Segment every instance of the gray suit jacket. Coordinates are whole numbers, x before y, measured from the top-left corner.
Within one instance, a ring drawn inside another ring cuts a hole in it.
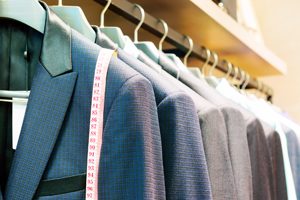
[[[182,83],[163,70],[158,72],[161,76],[168,81],[177,88],[181,89],[187,93],[193,100],[196,106],[197,111],[201,129],[205,153],[208,167],[209,175],[211,183],[212,193],[213,199],[237,199],[232,168],[229,155],[226,128],[225,122],[221,112],[213,105]],[[139,59],[154,69],[161,67],[142,53],[141,52]],[[169,63],[171,65],[173,64]]]
[[[268,125],[264,123],[262,123],[265,135],[266,135],[268,147],[269,149],[272,165],[273,169],[272,174],[274,186],[274,199],[283,200],[288,199],[287,192],[285,174],[283,162],[283,156],[282,151],[281,142],[280,138],[278,134],[273,128]]]
[[[300,155],[300,138],[296,132],[292,129],[286,126],[283,126],[284,131],[287,139],[288,153],[290,161],[292,171],[295,185],[296,193],[297,191],[297,198],[300,199],[300,165],[299,161]]]
[[[42,41],[41,52],[35,52],[32,43],[32,30],[24,25],[17,22],[10,21],[1,24],[0,46],[9,46],[11,51],[7,53],[7,48],[1,48],[0,56],[15,58],[13,63],[5,63],[0,60],[2,68],[6,71],[15,62],[21,62],[26,67],[23,54],[28,41],[28,52],[31,57],[27,61],[35,64],[35,72],[31,87],[31,92],[19,141],[12,163],[5,188],[2,192],[5,198],[11,200],[50,199],[85,199],[85,176],[87,164],[87,152],[93,78],[97,59],[101,48],[85,39],[67,26],[49,10],[47,6],[43,4],[47,14],[45,34],[34,38]],[[106,89],[104,119],[103,142],[99,175],[99,199],[165,199],[165,190],[162,158],[161,141],[156,104],[152,85],[148,80],[116,58],[112,58],[110,63],[106,81]],[[14,49],[10,40],[2,40],[11,37],[12,29],[18,31],[26,39],[18,41],[20,49]],[[1,89],[10,89],[10,75],[6,73],[5,84],[1,85]],[[10,128],[2,128],[0,137],[8,136]],[[27,74],[19,73],[20,77],[27,78]],[[1,148],[0,153],[5,155],[5,150]]]
[[[188,86],[203,97],[211,102],[217,106],[222,112],[226,123],[226,127],[228,136],[228,147],[234,175],[236,188],[238,199],[252,199],[252,177],[250,159],[247,138],[246,125],[242,115],[239,110],[223,101],[220,97],[221,96],[208,85],[188,72],[180,71],[180,75],[179,80]],[[164,55],[161,55],[160,59],[160,63],[166,71],[176,77],[177,73],[171,66],[166,64],[166,59]]]
[[[191,98],[186,93],[170,84],[143,63],[131,57],[121,50],[119,48],[118,53],[118,57],[133,68],[149,79],[153,86],[156,98],[156,102],[158,107],[158,114],[162,140],[163,158],[165,179],[166,191],[166,199],[211,199],[211,191],[209,178],[207,168],[206,160],[203,147],[200,127],[195,106]],[[98,29],[96,29],[98,38],[97,36],[96,42],[101,45],[103,44],[103,37]]]
[[[247,136],[249,148],[251,163],[252,174],[253,192],[253,199],[256,200],[264,199],[267,200],[275,199],[275,188],[273,173],[273,167],[271,159],[271,155],[269,150],[266,136],[263,127],[262,122],[257,119],[253,114],[246,110],[242,106],[236,105],[239,109],[243,115],[246,121],[247,127]]]

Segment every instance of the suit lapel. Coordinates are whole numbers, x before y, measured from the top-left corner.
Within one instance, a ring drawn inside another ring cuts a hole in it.
[[[77,76],[77,72],[72,72],[52,77],[41,64],[38,64],[37,71],[33,83],[22,128],[17,148],[15,153],[6,188],[5,199],[32,199],[41,179],[49,159],[62,126],[64,119],[73,91]]]

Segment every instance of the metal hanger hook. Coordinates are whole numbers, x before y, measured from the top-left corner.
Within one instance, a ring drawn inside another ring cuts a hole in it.
[[[241,89],[242,89],[244,92],[246,88],[250,81],[250,76],[247,72],[246,77],[246,79],[244,83],[245,84],[243,84]]]
[[[100,15],[100,28],[103,28],[104,26],[104,16],[110,5],[112,1],[113,0],[108,0],[107,3],[103,9]]]
[[[205,76],[205,69],[208,64],[210,60],[211,55],[211,51],[208,49],[204,47],[205,48],[206,56],[206,60],[203,66],[202,67],[202,75]]]
[[[233,84],[234,86],[234,81],[236,80],[238,75],[239,69],[238,67],[234,66],[234,76],[232,78]]]
[[[243,70],[239,68],[241,76],[240,82],[238,83],[238,87],[241,88],[241,86],[244,82],[246,79],[246,72]]]
[[[256,92],[258,98],[259,96],[260,98],[262,91],[262,87],[261,80],[260,82],[258,78],[256,78],[257,84],[257,91],[256,89],[257,93]]]
[[[233,68],[231,63],[225,60],[223,60],[223,64],[225,62],[227,65],[227,72],[225,76],[223,77],[228,80],[229,77],[232,71],[232,67]]]
[[[213,52],[214,63],[213,64],[211,67],[211,69],[209,71],[209,76],[212,76],[212,73],[215,69],[218,63],[218,57],[217,53]]]
[[[162,37],[159,42],[159,50],[162,51],[162,45],[164,41],[168,34],[168,26],[166,22],[164,20],[160,19],[159,18],[159,22],[163,25],[164,31],[164,33]]]
[[[58,6],[63,6],[62,1],[63,0],[58,0]]]
[[[189,36],[185,35],[185,38],[188,40],[189,44],[189,49],[187,53],[185,54],[184,59],[184,65],[187,66],[187,60],[190,54],[192,53],[194,45],[193,41]]]
[[[134,4],[134,6],[138,8],[140,12],[141,16],[140,22],[139,22],[134,31],[134,42],[138,42],[138,31],[144,22],[145,18],[145,12],[143,8],[139,5],[138,4]]]

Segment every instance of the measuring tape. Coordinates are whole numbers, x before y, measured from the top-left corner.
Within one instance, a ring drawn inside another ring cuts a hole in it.
[[[89,133],[88,148],[87,165],[86,188],[86,200],[98,200],[98,177],[100,160],[100,156],[102,144],[103,125],[104,111],[105,91],[106,83],[106,77],[109,63],[114,52],[114,50],[102,49],[100,51],[95,69],[92,96],[91,109],[90,124]]]

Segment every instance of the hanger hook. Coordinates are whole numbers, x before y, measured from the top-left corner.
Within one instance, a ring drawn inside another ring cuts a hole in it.
[[[210,60],[211,55],[211,51],[208,49],[204,47],[205,48],[206,56],[206,60],[203,66],[202,67],[202,75],[205,76],[205,69],[208,64]]]
[[[257,97],[260,97],[261,95],[262,90],[261,92],[262,89],[262,85],[258,78],[256,78],[257,84],[257,91],[256,89],[257,93]]]
[[[223,77],[228,80],[229,77],[232,71],[232,67],[233,68],[231,63],[226,60],[223,60],[223,64],[225,62],[227,65],[227,72],[225,76]]]
[[[145,18],[145,12],[143,8],[139,5],[138,4],[134,4],[134,6],[138,8],[140,12],[141,16],[140,22],[139,22],[134,31],[134,42],[138,42],[138,31],[144,22]]]
[[[58,6],[63,6],[62,1],[63,0],[58,0]]]
[[[243,85],[242,84],[242,89],[244,92],[246,88],[250,81],[250,76],[247,72],[246,77],[246,79]]]
[[[234,82],[237,78],[239,70],[239,68],[235,66],[233,66],[234,70],[234,76],[232,78],[233,84],[234,86]]]
[[[100,15],[100,28],[103,28],[104,26],[104,16],[106,12],[111,4],[112,0],[107,0],[107,3],[103,9]]]
[[[189,49],[187,53],[185,54],[184,59],[184,65],[187,66],[187,60],[190,54],[192,53],[194,45],[193,41],[189,36],[185,35],[185,38],[188,40],[189,44]]]
[[[240,82],[238,84],[238,88],[241,88],[241,86],[244,82],[246,79],[246,72],[243,70],[239,68],[241,76]]]
[[[273,95],[273,89],[269,87],[268,91],[269,91],[268,97],[269,96],[271,99]],[[270,101],[272,104],[271,100]]]
[[[214,63],[213,64],[211,67],[211,69],[209,71],[209,76],[212,76],[212,73],[215,69],[218,63],[218,57],[217,53],[213,52]]]
[[[262,87],[261,91],[263,98],[265,94],[265,84],[261,82]]]
[[[162,37],[159,42],[159,51],[162,51],[162,45],[164,41],[168,34],[168,26],[166,22],[164,20],[160,19],[159,18],[159,22],[163,25],[164,31],[164,33]]]

